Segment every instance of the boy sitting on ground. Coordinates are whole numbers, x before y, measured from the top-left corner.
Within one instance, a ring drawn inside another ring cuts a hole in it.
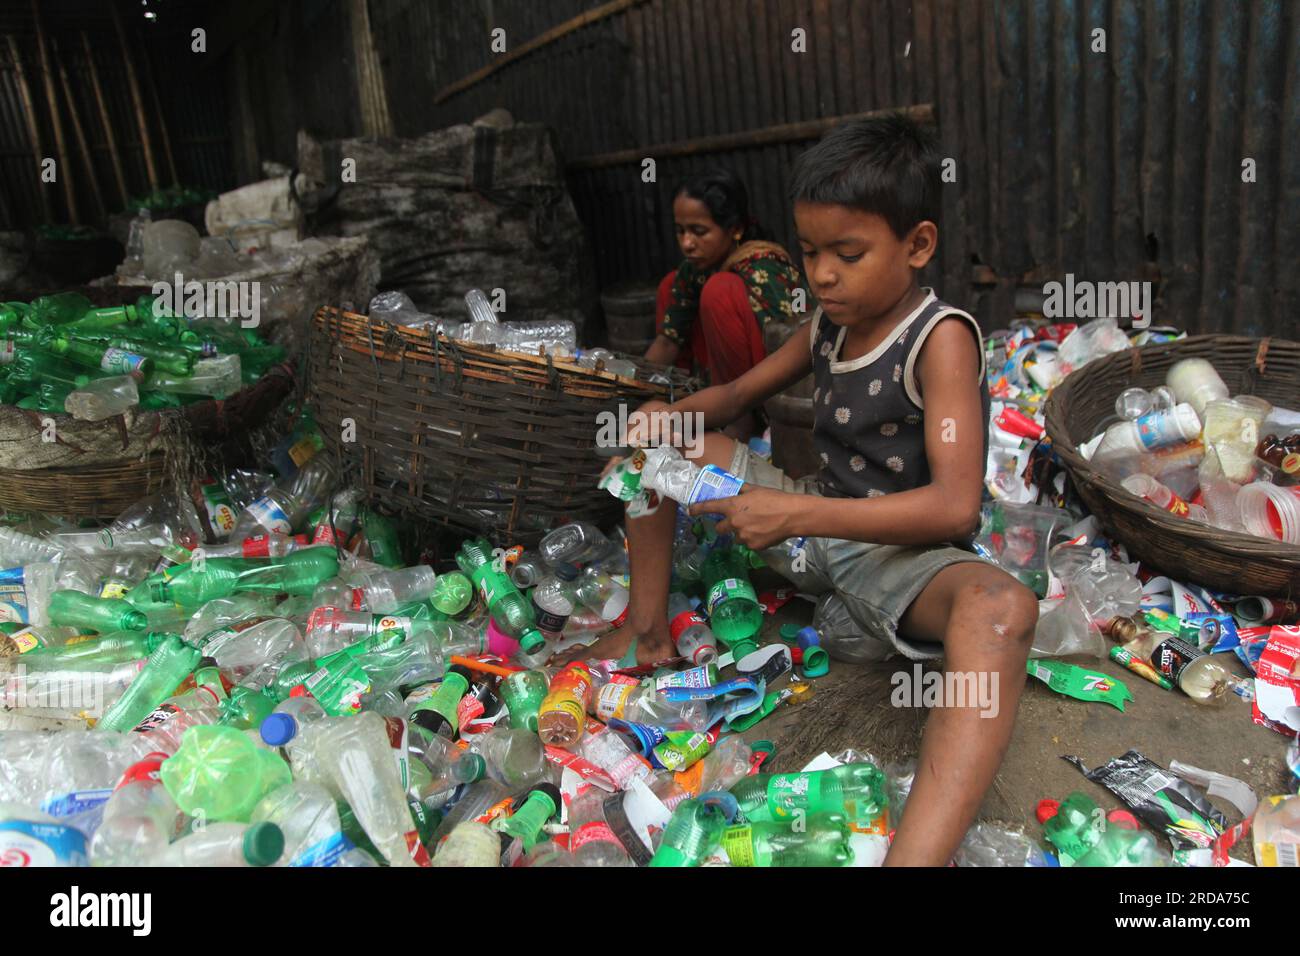
[[[1036,596],[1012,577],[963,548],[978,530],[990,407],[979,328],[971,316],[938,300],[917,278],[936,252],[940,157],[933,138],[902,116],[838,126],[798,159],[793,178],[794,211],[806,278],[821,307],[783,347],[734,381],[700,391],[670,406],[651,402],[642,412],[698,413],[708,429],[719,429],[810,374],[814,374],[815,442],[822,466],[816,478],[795,480],[720,432],[706,434],[697,464],[722,466],[746,482],[738,496],[695,505],[692,514],[723,514],[717,530],[758,551],[805,536],[803,570],[788,574],[799,590],[814,594],[835,590],[865,634],[878,640],[881,658],[892,652],[916,660],[942,657],[948,673],[977,676],[995,689],[994,707],[948,701],[928,717],[911,794],[887,858],[887,865],[946,865],[970,826],[1010,741],[1037,612]],[[674,656],[666,615],[676,509],[663,507],[626,523],[631,569],[631,603],[626,624],[582,656],[618,658],[636,637],[638,661]],[[644,415],[640,434],[658,433]],[[629,428],[629,443],[638,443],[638,429]]]

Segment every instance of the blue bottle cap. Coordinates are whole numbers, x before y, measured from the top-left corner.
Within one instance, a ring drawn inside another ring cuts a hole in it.
[[[260,729],[261,738],[268,746],[277,747],[283,746],[295,737],[298,731],[298,723],[293,716],[287,713],[280,712],[271,714],[263,720]]]

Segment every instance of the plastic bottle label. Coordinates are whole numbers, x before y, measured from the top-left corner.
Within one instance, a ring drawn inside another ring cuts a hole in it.
[[[20,655],[36,649],[41,646],[41,642],[31,627],[28,627],[9,635],[9,639]]]
[[[355,844],[341,832],[337,832],[307,848],[289,863],[289,867],[335,867],[342,855],[355,848]]]
[[[733,497],[738,494],[743,484],[743,480],[714,465],[706,465],[700,472],[691,490],[687,504],[694,504],[705,501]]]
[[[20,820],[0,821],[0,867],[43,867],[66,866],[82,867],[88,865],[85,837],[79,830],[66,826]]]
[[[1183,441],[1183,436],[1178,424],[1176,411],[1171,410],[1162,410],[1149,413],[1136,419],[1135,423],[1138,435],[1144,447],[1148,450],[1173,444]]]
[[[105,350],[101,359],[100,368],[111,374],[126,375],[139,375],[146,360],[141,356],[133,354],[121,349],[110,347]]]
[[[710,590],[706,601],[710,617],[715,614],[719,606],[733,599],[745,599],[757,603],[757,596],[752,586],[747,580],[735,578],[726,578],[716,583]]]
[[[669,623],[671,637],[675,644],[681,634],[689,627],[708,624],[704,618],[694,610],[678,613]]]
[[[629,697],[640,685],[636,682],[625,678],[615,677],[612,681],[601,688],[596,701],[596,709],[598,717],[606,722],[612,718],[623,718],[626,705]]]
[[[713,686],[711,667],[707,665],[690,668],[683,671],[667,674],[656,679],[656,690],[660,691],[673,687],[680,687],[697,689],[706,688]]]
[[[746,825],[727,827],[723,834],[722,841],[722,847],[732,865],[738,867],[753,867],[755,863],[755,856],[753,851],[752,826]]]
[[[5,365],[12,364],[16,355],[16,347],[15,342],[11,339],[6,339],[0,346],[0,365]]]
[[[28,609],[28,599],[25,587],[24,569],[19,567],[0,570],[0,621],[21,623],[25,624],[29,622]]]
[[[769,782],[767,790],[767,801],[768,807],[774,818],[781,819],[794,816],[797,811],[807,811],[811,802],[812,778],[810,773],[775,774]]]
[[[385,615],[376,617],[374,623],[374,630],[376,634],[386,631],[400,631],[404,639],[410,635],[413,625],[412,617]]]
[[[529,601],[532,605],[539,630],[555,634],[560,633],[568,619],[569,615],[560,615],[544,610],[534,601]]]
[[[1151,655],[1151,662],[1157,671],[1175,683],[1189,664],[1206,655],[1197,648],[1177,637],[1170,637],[1156,646]]]
[[[112,787],[71,791],[45,800],[41,805],[42,812],[55,817],[66,817],[92,810],[107,802],[112,793]]]
[[[119,581],[107,581],[103,586],[99,595],[101,599],[107,599],[112,600],[124,598],[129,589],[128,585]]]
[[[247,512],[264,527],[271,531],[287,535],[291,533],[292,527],[287,515],[281,507],[270,497],[264,497],[254,502],[248,506]]]
[[[711,740],[707,734],[698,732],[691,733],[671,732],[666,735],[667,739],[655,747],[654,753],[660,764],[667,770],[676,771],[685,769],[704,757],[711,747]]]

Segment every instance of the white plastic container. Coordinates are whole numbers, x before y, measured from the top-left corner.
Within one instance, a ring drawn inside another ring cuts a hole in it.
[[[1263,538],[1300,545],[1300,486],[1283,487],[1264,482],[1255,482],[1244,486],[1238,494],[1237,503],[1243,524],[1248,533]]]
[[[1166,382],[1173,391],[1178,402],[1190,404],[1199,417],[1203,415],[1206,404],[1213,400],[1229,398],[1228,388],[1210,362],[1203,359],[1191,358],[1179,361],[1172,366],[1167,374]]]
[[[1135,420],[1116,423],[1109,427],[1094,454],[1098,460],[1122,454],[1143,454],[1155,449],[1188,442],[1198,437],[1201,431],[1200,418],[1190,404],[1180,403],[1172,409],[1154,411]]]

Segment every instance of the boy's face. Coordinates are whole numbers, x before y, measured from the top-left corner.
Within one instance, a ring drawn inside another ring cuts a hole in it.
[[[879,215],[836,204],[797,202],[793,211],[803,258],[803,267],[812,293],[817,297],[827,318],[838,326],[852,326],[884,316],[906,296],[914,281],[914,271],[923,268],[934,254],[938,228],[929,220],[918,224],[902,239],[897,237],[885,219]]]
[[[720,266],[734,248],[735,244],[732,236],[715,221],[708,207],[701,201],[683,193],[676,197],[673,204],[674,226],[678,243],[685,258],[698,269],[707,270]]]

